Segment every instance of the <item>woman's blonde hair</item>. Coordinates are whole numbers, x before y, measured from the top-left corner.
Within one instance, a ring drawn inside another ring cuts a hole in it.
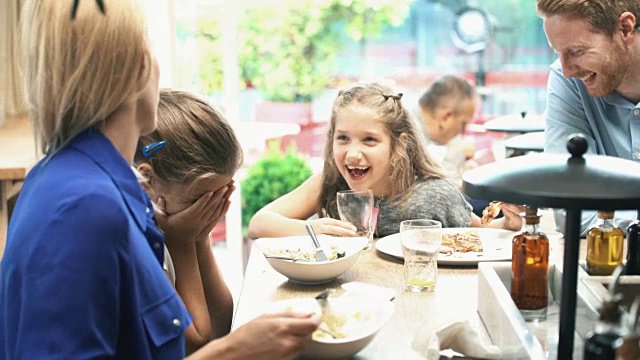
[[[407,198],[410,188],[419,180],[430,178],[441,178],[445,176],[439,166],[428,154],[426,150],[426,141],[410,113],[403,105],[401,101],[402,94],[395,93],[390,87],[377,83],[359,83],[340,91],[333,104],[329,128],[325,145],[325,155],[322,184],[317,211],[319,216],[325,216],[338,217],[335,213],[336,192],[350,188],[338,169],[333,157],[333,144],[337,117],[340,112],[351,106],[362,106],[375,111],[378,115],[376,119],[384,124],[391,138],[391,156],[389,163],[390,194],[395,195],[403,194],[397,199],[397,204],[404,202]]]
[[[209,104],[206,100],[188,92],[177,90],[161,89],[158,110],[158,121],[156,130],[150,134],[141,137],[138,144],[139,150],[136,155],[136,163],[147,163],[152,166],[157,177],[162,181],[169,183],[177,183],[192,184],[196,179],[212,177],[218,175],[233,175],[240,166],[243,160],[242,150],[235,133],[218,108]],[[147,158],[142,154],[142,147],[165,140],[165,146]]]
[[[24,69],[31,118],[35,126],[37,139],[41,150],[51,156],[81,132],[104,121],[124,103],[139,93],[150,78],[153,59],[147,37],[145,24],[141,10],[134,0],[107,0],[103,14],[95,1],[80,1],[75,16],[71,17],[72,1],[48,0],[28,0],[24,5],[21,22],[21,34],[23,47]]]

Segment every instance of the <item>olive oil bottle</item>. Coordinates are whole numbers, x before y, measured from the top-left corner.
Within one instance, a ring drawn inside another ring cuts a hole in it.
[[[587,247],[586,270],[591,275],[611,275],[616,267],[622,263],[623,251],[623,243],[625,238],[623,230],[613,224],[614,211],[598,211],[598,222],[588,230],[587,237]]]
[[[539,231],[540,216],[536,207],[526,207],[524,219],[525,225],[522,232],[514,236],[512,243],[512,261],[511,294],[513,300],[525,320],[542,320],[546,319],[548,303],[548,282],[549,242],[548,238],[544,233]]]

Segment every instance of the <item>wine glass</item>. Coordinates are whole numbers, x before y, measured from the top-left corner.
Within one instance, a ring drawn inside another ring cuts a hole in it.
[[[347,190],[337,192],[337,208],[341,220],[350,223],[356,227],[357,236],[366,238],[368,241],[365,250],[371,249],[373,241],[373,231],[372,224],[374,209],[374,197],[371,190],[359,191]]]

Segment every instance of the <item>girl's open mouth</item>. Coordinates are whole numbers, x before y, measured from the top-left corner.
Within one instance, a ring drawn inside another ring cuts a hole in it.
[[[361,179],[366,176],[366,175],[371,167],[365,166],[346,166],[348,172],[350,177],[355,180],[357,180]]]

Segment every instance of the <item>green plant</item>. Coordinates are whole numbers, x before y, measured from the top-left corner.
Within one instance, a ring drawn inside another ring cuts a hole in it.
[[[198,71],[198,76],[200,80],[200,85],[204,93],[209,95],[222,89],[223,73],[222,56],[221,31],[217,21],[210,18],[200,18],[196,26],[195,38],[197,46],[197,51],[200,56],[200,63]]]
[[[311,176],[312,171],[305,158],[297,154],[293,145],[289,148],[286,154],[280,151],[280,144],[274,141],[269,147],[266,155],[249,168],[247,175],[241,182],[242,220],[243,227],[248,226],[249,221],[258,210],[274,200],[290,192]]]
[[[261,92],[266,100],[289,102],[309,102],[316,95],[323,91],[330,80],[334,69],[336,58],[342,46],[339,32],[335,25],[339,20],[327,1],[321,2],[305,0],[290,4],[285,10],[280,6],[261,6],[247,10],[240,33],[244,45],[240,54],[240,65],[243,78]]]
[[[248,7],[240,24],[239,32],[240,40],[239,59],[242,83],[258,89],[266,100],[288,102],[309,102],[330,84],[337,68],[336,60],[348,37],[360,43],[363,55],[367,39],[376,37],[388,26],[398,26],[406,17],[414,0],[288,0],[275,3],[269,1]],[[222,57],[221,32],[216,19],[202,16],[194,32],[200,57],[198,77],[204,92],[209,94],[220,90],[222,78]]]

